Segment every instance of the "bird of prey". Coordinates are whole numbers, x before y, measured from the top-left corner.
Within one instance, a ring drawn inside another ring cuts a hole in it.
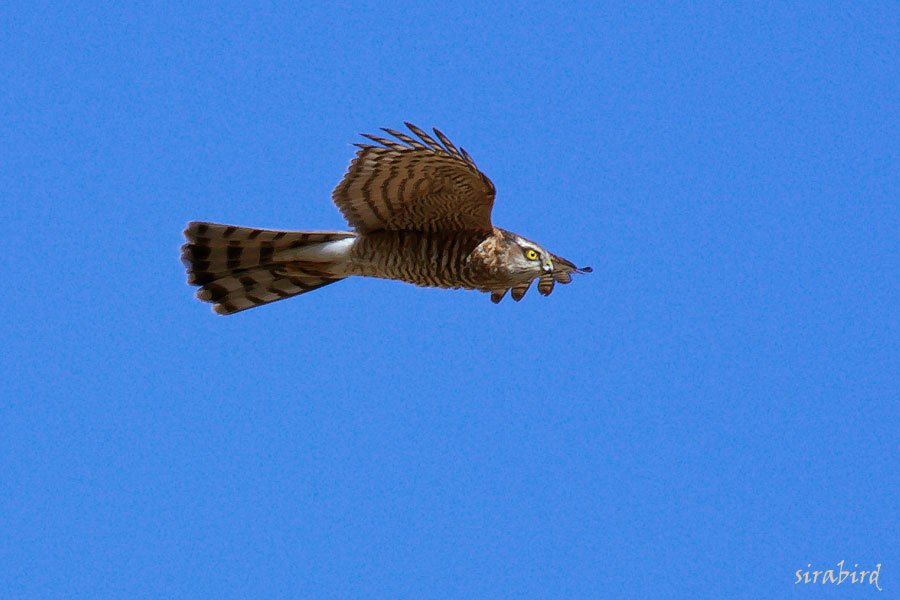
[[[362,134],[374,144],[362,143],[346,174],[331,196],[353,231],[278,231],[192,221],[184,232],[188,242],[182,246],[182,260],[187,268],[189,284],[199,286],[197,298],[212,303],[214,312],[225,315],[306,293],[351,276],[376,277],[403,281],[420,286],[474,289],[488,293],[495,304],[510,290],[514,300],[519,302],[536,278],[541,295],[550,295],[555,283],[569,284],[572,273],[590,273],[590,267],[580,268],[519,235],[493,226],[490,217],[496,189],[463,148],[457,149],[441,131],[433,130],[439,142],[418,127],[405,123],[416,138],[391,129],[382,130],[397,140]]]

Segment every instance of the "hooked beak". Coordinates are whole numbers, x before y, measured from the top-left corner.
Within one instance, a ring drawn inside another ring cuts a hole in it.
[[[552,273],[553,271],[553,266],[552,259],[548,257],[546,261],[543,265],[543,270],[547,273]]]

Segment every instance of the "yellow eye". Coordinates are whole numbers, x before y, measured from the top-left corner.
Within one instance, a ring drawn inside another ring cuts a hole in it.
[[[524,253],[525,257],[529,260],[538,260],[539,256],[538,252],[533,249],[527,249]]]

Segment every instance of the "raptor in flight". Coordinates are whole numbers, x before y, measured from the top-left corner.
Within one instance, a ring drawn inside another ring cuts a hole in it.
[[[196,297],[211,304],[218,314],[230,314],[308,292],[353,275],[399,280],[421,286],[474,289],[489,293],[497,304],[507,292],[518,302],[536,278],[541,295],[550,295],[555,283],[569,284],[572,273],[591,272],[589,267],[580,268],[529,240],[492,225],[491,212],[496,189],[463,148],[457,149],[443,133],[433,130],[439,142],[419,128],[406,124],[417,138],[387,128],[383,131],[400,141],[364,134],[374,144],[355,144],[361,149],[331,196],[354,231],[285,231],[257,229],[192,221],[184,232],[188,242],[182,246],[182,259],[187,268],[189,283],[200,287]]]

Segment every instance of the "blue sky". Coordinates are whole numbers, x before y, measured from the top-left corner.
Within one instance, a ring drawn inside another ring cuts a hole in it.
[[[748,598],[839,597],[876,591],[794,584],[797,569],[880,564],[885,598],[900,591],[900,142],[900,14],[893,3],[728,3],[718,6],[657,3],[486,5],[482,3],[370,2],[311,6],[274,3],[35,3],[18,3],[0,12],[0,175],[4,296],[0,309],[0,596],[7,598]],[[344,229],[329,194],[346,170],[359,134],[405,122],[439,128],[469,152],[498,188],[493,221],[595,271],[553,292],[495,306],[480,293],[423,289],[391,281],[351,279],[307,295],[224,318],[193,298],[178,257],[182,229],[190,219],[285,229]]]

